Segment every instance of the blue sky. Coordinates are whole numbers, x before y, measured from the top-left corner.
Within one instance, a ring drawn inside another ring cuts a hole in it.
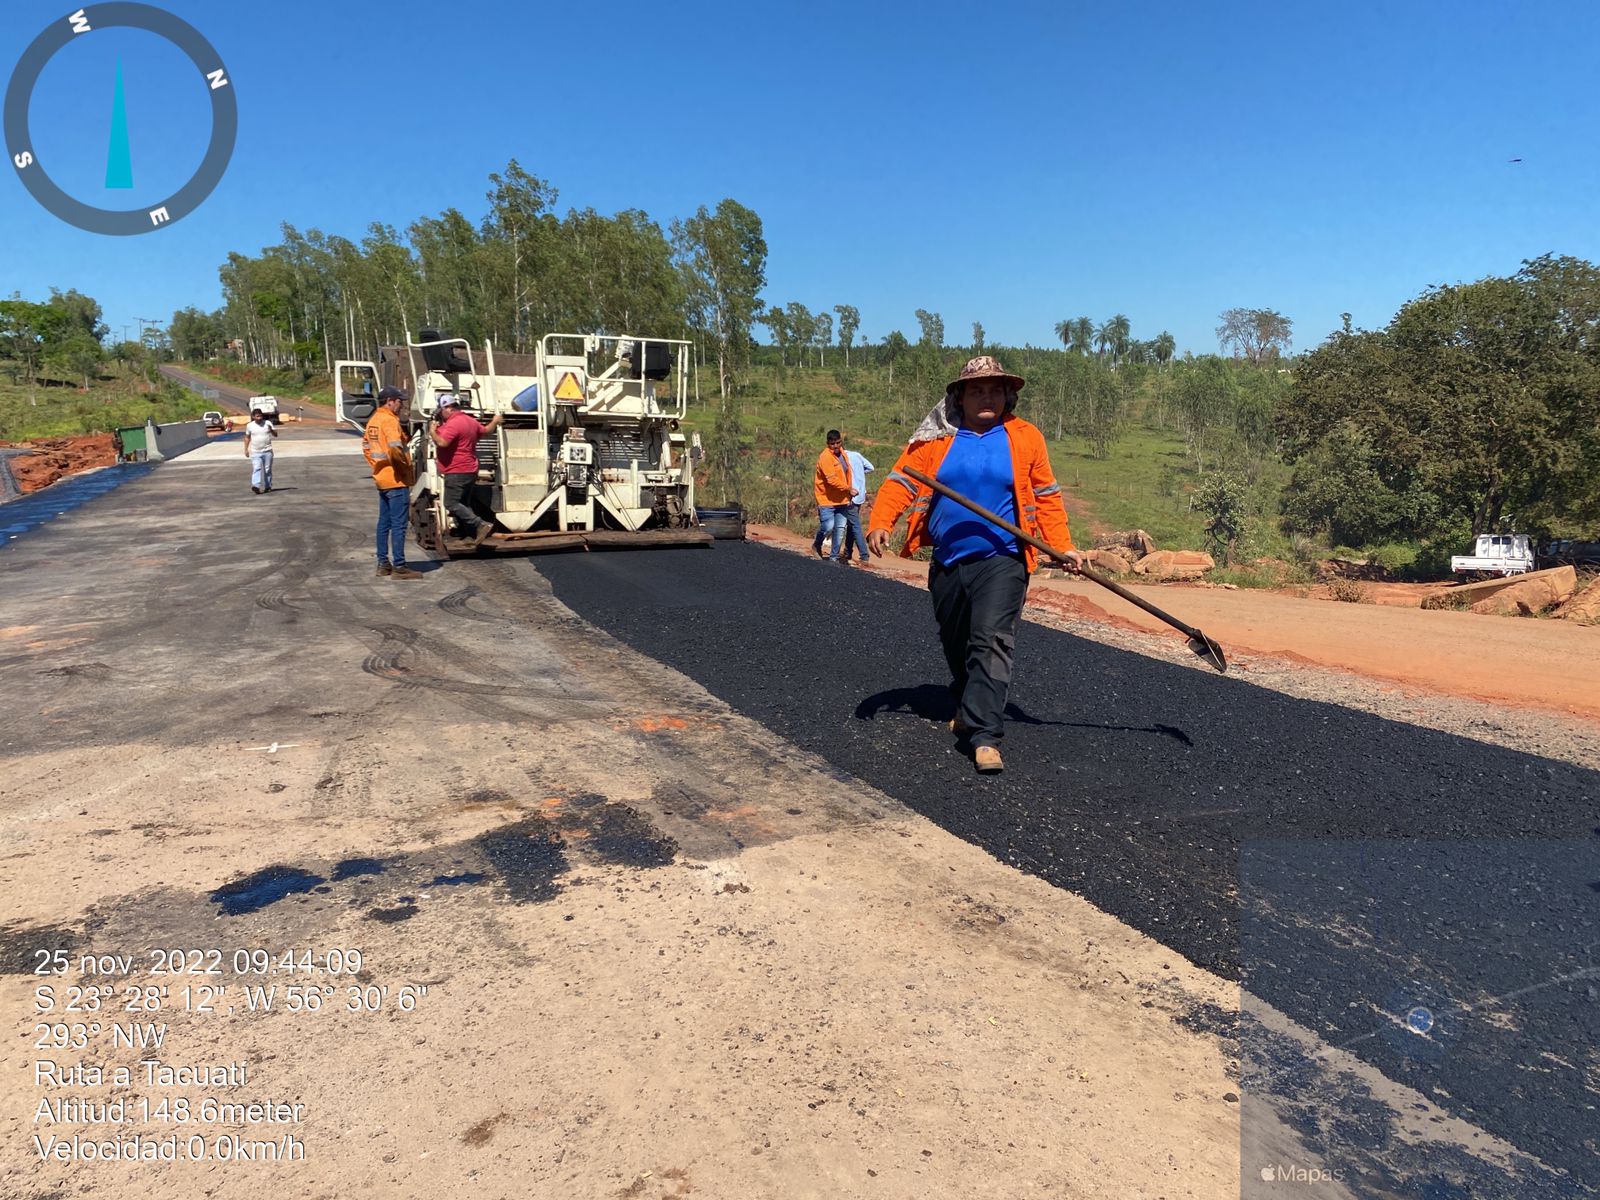
[[[1523,259],[1551,251],[1600,261],[1595,63],[1600,7],[1591,3],[1128,3],[712,3],[576,5],[287,2],[265,6],[172,0],[164,6],[197,26],[222,54],[239,93],[240,139],[226,179],[200,211],[157,233],[128,239],[83,234],[42,211],[8,170],[0,182],[0,295],[75,287],[100,299],[114,333],[188,304],[219,305],[217,269],[231,249],[253,254],[278,240],[280,221],[358,238],[372,220],[403,226],[452,205],[479,218],[489,175],[512,158],[560,190],[560,207],[642,208],[663,224],[731,195],[763,217],[768,245],[768,301],[856,305],[872,341],[897,328],[915,338],[917,307],[941,312],[949,342],[966,343],[976,319],[992,342],[1047,344],[1062,317],[1128,315],[1136,338],[1171,330],[1181,350],[1214,351],[1217,314],[1229,306],[1275,307],[1294,319],[1296,348],[1314,347],[1349,310],[1358,326],[1377,327],[1427,286],[1513,272]],[[200,159],[210,122],[205,89],[177,50],[145,33],[105,29],[62,50],[41,80],[33,102],[32,135],[56,179],[85,202],[128,208],[186,178]],[[106,192],[103,185],[116,62],[123,66],[135,190]],[[0,69],[9,74],[28,41],[77,4],[11,0],[0,36]]]

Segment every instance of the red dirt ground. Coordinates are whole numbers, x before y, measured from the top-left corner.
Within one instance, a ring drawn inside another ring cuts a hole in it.
[[[116,464],[116,455],[111,434],[90,435],[36,439],[24,442],[0,442],[0,448],[30,449],[32,454],[15,456],[8,461],[21,493],[26,494],[38,491],[75,472]]]

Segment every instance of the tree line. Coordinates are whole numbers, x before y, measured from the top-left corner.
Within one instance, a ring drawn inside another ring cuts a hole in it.
[[[174,314],[169,331],[173,350],[181,358],[207,358],[230,346],[247,362],[274,367],[324,368],[337,358],[367,358],[378,345],[396,344],[425,327],[527,353],[540,336],[553,330],[693,338],[715,363],[719,391],[726,396],[747,353],[765,279],[767,249],[760,216],[731,198],[664,226],[639,209],[604,215],[590,208],[557,212],[558,190],[511,161],[503,172],[490,174],[486,213],[475,221],[455,208],[413,221],[404,231],[375,222],[360,241],[284,224],[282,241],[254,256],[231,252],[220,270],[224,305],[211,314],[192,307]]]

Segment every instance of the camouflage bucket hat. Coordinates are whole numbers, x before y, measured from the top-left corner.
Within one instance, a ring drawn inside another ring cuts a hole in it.
[[[995,357],[987,355],[981,355],[971,359],[964,365],[956,379],[950,383],[947,390],[954,390],[970,380],[993,378],[1005,379],[1014,389],[1021,389],[1026,383],[1022,377],[1007,372]]]

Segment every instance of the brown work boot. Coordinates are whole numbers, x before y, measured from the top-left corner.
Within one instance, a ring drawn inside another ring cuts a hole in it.
[[[1004,766],[1002,757],[997,747],[986,745],[974,747],[974,764],[978,772],[988,774],[1001,772]]]
[[[393,569],[391,565],[387,563],[379,563],[376,569],[376,576],[381,577],[386,577],[391,575]]]
[[[393,567],[390,573],[391,578],[400,579],[416,579],[423,578],[423,574],[403,565],[399,565]]]
[[[972,729],[958,716],[948,721],[948,727],[951,733],[960,738],[964,738],[968,736],[972,733]]]
[[[481,546],[494,532],[493,522],[481,521],[473,537],[473,547]]]

